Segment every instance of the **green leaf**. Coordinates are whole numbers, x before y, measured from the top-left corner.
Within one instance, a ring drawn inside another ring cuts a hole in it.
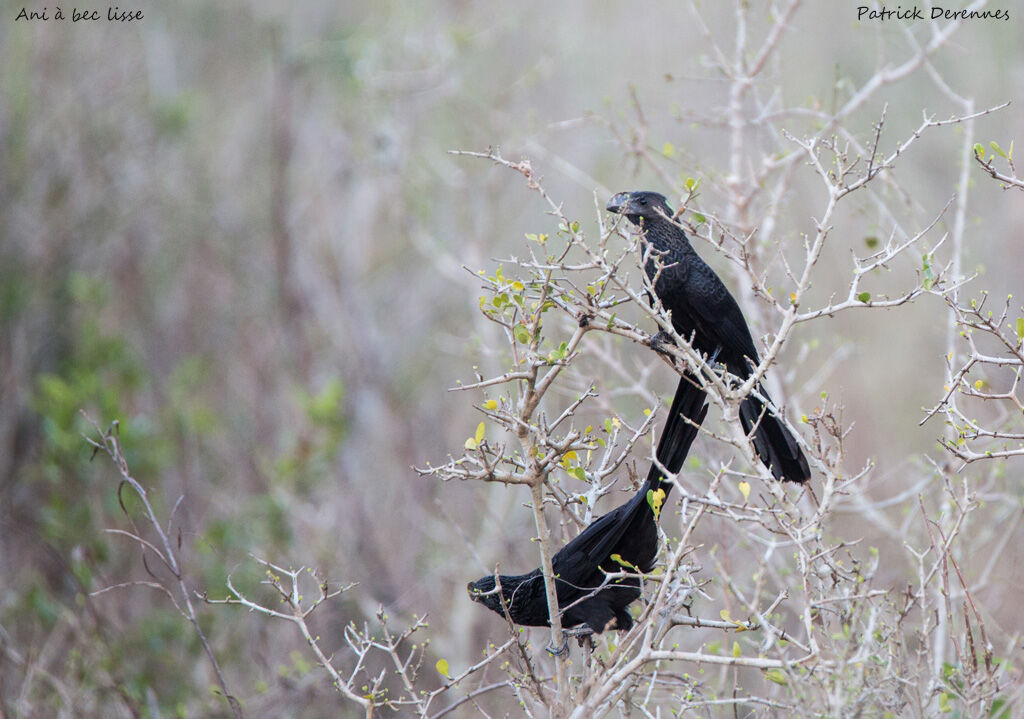
[[[741,648],[738,642],[734,642],[732,649],[732,654],[734,658],[739,658],[741,655]]]
[[[475,435],[475,440],[477,444],[481,443],[483,441],[485,434],[485,422],[480,422],[476,430]]]
[[[1022,340],[1024,340],[1024,317],[1022,317],[1017,319],[1015,328],[1018,339],[1018,344]]]
[[[857,295],[858,300],[863,303],[868,303],[871,298],[871,294],[868,292],[862,292]]]
[[[610,559],[618,564],[623,567],[639,573],[639,569],[634,565],[623,559],[619,553],[615,553],[610,555]]]
[[[665,157],[670,158],[675,154],[676,150],[674,145],[670,142],[666,141],[662,148],[662,153]]]
[[[699,213],[695,212],[693,213],[694,221],[698,224],[702,224],[706,222],[706,217]]]
[[[868,248],[873,249],[878,246],[879,242],[878,238],[875,236],[869,236],[864,238],[865,243]]]
[[[572,476],[580,481],[585,482],[587,481],[585,470],[581,467],[575,467],[567,469],[567,472]]]
[[[979,143],[974,144],[974,151],[979,158],[984,159],[985,155],[985,148]]]
[[[952,712],[952,707],[949,702],[949,694],[944,692],[939,694],[939,708],[940,712],[944,713],[948,713]]]
[[[449,677],[449,665],[446,659],[439,659],[435,665],[436,669],[441,676],[445,677]]]
[[[665,489],[660,488],[656,490],[650,489],[647,493],[647,501],[653,511],[656,522],[659,518],[661,509],[666,495]]]
[[[697,183],[695,179],[691,177],[687,177],[685,181],[685,185],[686,189],[692,192],[695,188]]]
[[[530,340],[530,335],[525,325],[521,324],[516,324],[513,329],[513,333],[516,340],[522,344],[528,344]]]
[[[991,141],[990,146],[992,150],[1004,158],[1007,158],[1007,154],[1002,149],[995,141]]]
[[[777,684],[785,686],[789,683],[785,675],[780,669],[772,669],[765,672],[765,678]]]

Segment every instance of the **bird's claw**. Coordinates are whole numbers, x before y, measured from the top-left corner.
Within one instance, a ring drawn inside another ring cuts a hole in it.
[[[568,638],[567,637],[568,633],[563,631],[563,644],[556,649],[552,644],[548,644],[545,649],[550,655],[556,658],[567,654],[569,650]]]
[[[659,331],[649,338],[648,342],[649,346],[655,351],[671,357],[671,353],[667,351],[667,348],[675,345],[674,341],[669,334],[663,331]]]

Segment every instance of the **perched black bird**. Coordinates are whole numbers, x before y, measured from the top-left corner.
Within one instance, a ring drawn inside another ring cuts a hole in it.
[[[653,462],[646,482],[631,500],[595,520],[553,556],[558,604],[562,612],[562,627],[567,628],[583,625],[596,634],[608,629],[628,630],[634,624],[626,607],[640,596],[639,577],[619,578],[602,587],[606,574],[624,571],[624,564],[645,573],[653,570],[658,550],[657,518],[648,497],[649,491],[664,501],[673,485],[664,481],[661,472]],[[489,575],[467,585],[471,598],[503,616],[507,607],[509,617],[516,624],[531,626],[550,626],[550,621],[543,577],[539,568],[522,575],[499,575],[501,592],[499,596],[495,575]],[[696,383],[683,378],[678,387],[656,453],[657,460],[673,475],[679,471],[707,411],[704,393]]]
[[[672,220],[673,212],[663,195],[647,191],[620,192],[611,198],[606,209],[626,216],[629,221],[640,228],[642,238],[652,251],[646,253],[645,269],[662,304],[670,312],[674,328],[681,337],[692,342],[694,349],[710,356],[715,354],[731,374],[746,379],[760,360],[745,319],[737,303],[715,272],[699,257],[681,228]],[[741,404],[739,414],[745,431],[749,436],[752,430],[754,450],[776,479],[804,483],[811,477],[808,463],[796,440],[781,421],[752,392]],[[763,387],[757,384],[753,390],[770,401]]]

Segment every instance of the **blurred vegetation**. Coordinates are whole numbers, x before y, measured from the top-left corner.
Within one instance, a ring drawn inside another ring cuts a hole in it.
[[[371,618],[379,603],[401,617],[428,613],[437,654],[462,667],[476,660],[492,623],[463,596],[465,582],[499,556],[515,567],[533,566],[530,518],[513,489],[436,483],[409,470],[461,446],[478,421],[467,401],[444,390],[489,363],[487,331],[476,314],[476,270],[515,250],[523,233],[549,231],[543,207],[508,174],[446,155],[445,150],[501,145],[507,157],[528,156],[576,217],[591,218],[594,189],[669,188],[626,153],[606,126],[635,124],[632,91],[646,103],[645,142],[678,161],[680,176],[724,173],[723,127],[707,120],[725,100],[721,82],[700,72],[707,50],[685,7],[582,2],[507,5],[454,0],[424,3],[186,3],[145,7],[145,20],[128,25],[13,22],[10,8],[0,26],[0,713],[9,716],[227,716],[196,635],[158,591],[132,585],[93,596],[97,590],[148,577],[136,544],[104,530],[127,527],[115,470],[81,439],[92,431],[80,410],[104,425],[118,419],[127,461],[181,546],[190,587],[220,597],[231,571],[240,584],[258,581],[249,553],[315,566],[336,581],[359,581],[359,588],[314,619],[316,632],[340,638],[342,626]],[[827,383],[855,423],[851,465],[871,457],[894,476],[910,454],[933,449],[938,428],[916,424],[942,382],[944,332],[925,308],[838,318],[830,336],[800,337],[791,353],[797,386],[839,350],[844,358]],[[321,716],[353,713],[303,655],[301,638],[242,612],[198,606],[226,679],[253,716]],[[901,25],[857,23],[851,8],[808,7],[794,18],[781,92],[826,107],[872,71],[880,53],[906,54]],[[935,65],[947,81],[984,107],[1020,97],[1024,60],[1017,23],[970,22]],[[1024,218],[1024,204],[991,185],[974,193],[967,267],[977,266],[993,296],[1013,291],[1024,269],[1014,229]],[[944,138],[924,138],[900,169],[910,215],[932,216],[954,189],[959,161]],[[931,84],[921,78],[886,90],[893,138],[919,123],[922,107],[941,116],[953,111]],[[988,601],[1006,626],[1018,621],[1023,554],[1014,552]],[[849,249],[886,230],[869,209],[844,219],[830,257],[841,277]],[[1012,109],[985,119],[979,139],[1024,137],[1019,112]],[[808,230],[810,205],[799,194],[789,199],[787,239]],[[729,9],[705,8],[715,28],[729,29]],[[813,386],[796,401],[809,407],[825,387]],[[857,116],[868,127],[881,109],[874,105]],[[624,396],[625,407],[638,412],[643,398]]]

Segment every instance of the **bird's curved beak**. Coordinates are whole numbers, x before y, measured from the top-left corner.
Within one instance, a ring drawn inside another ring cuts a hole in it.
[[[611,197],[606,207],[607,211],[621,214],[627,206],[629,202],[629,193],[625,192],[620,192]]]

